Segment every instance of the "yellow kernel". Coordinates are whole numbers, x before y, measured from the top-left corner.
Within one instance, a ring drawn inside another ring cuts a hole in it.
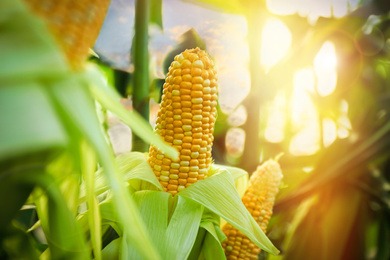
[[[202,91],[203,89],[203,88],[202,84],[193,84],[192,87],[192,91]]]
[[[192,82],[192,76],[189,74],[184,74],[186,75],[182,75],[182,81]]]
[[[180,89],[180,93],[183,95],[190,95],[191,94],[191,90],[189,89]]]
[[[180,187],[179,185],[177,190],[179,191],[179,192],[185,189],[185,186],[180,185]]]
[[[192,119],[182,119],[182,123],[185,125],[191,125],[192,121]]]
[[[185,173],[189,172],[190,168],[187,166],[181,166],[179,169],[180,172],[184,172]]]
[[[191,100],[191,96],[189,95],[181,95],[181,100],[184,101],[190,101]]]
[[[187,68],[191,67],[191,62],[188,60],[183,60],[182,63],[182,68]]]
[[[180,63],[176,61],[175,61],[173,62],[172,62],[171,66],[174,68],[180,68]]]
[[[191,69],[191,74],[193,77],[196,76],[201,76],[202,72],[202,69],[201,68],[193,67]]]
[[[179,175],[180,180],[179,178],[179,184],[184,185],[187,183],[188,173],[184,173],[180,172]]]
[[[183,81],[180,83],[180,87],[183,88],[191,89],[192,85],[192,83],[187,81]]]
[[[201,147],[199,151],[201,153],[206,153],[207,152],[207,148],[205,147]]]
[[[202,132],[203,128],[202,130],[202,127],[196,127],[198,128],[194,128],[193,131],[193,132],[197,133]]]
[[[190,165],[190,161],[180,161],[180,165],[183,166],[189,166]]]
[[[195,159],[191,159],[189,162],[189,165],[193,166],[197,166],[199,164],[199,160]]]
[[[162,154],[157,154],[156,157],[157,159],[162,160],[164,157],[164,155]]]
[[[192,136],[192,132],[190,131],[188,131],[183,134],[187,136]]]
[[[205,87],[209,87],[210,85],[211,83],[209,79],[207,79],[203,81],[203,86]],[[207,88],[209,89],[211,88]]]
[[[194,76],[196,77],[192,77],[192,83],[195,84],[203,84],[204,80],[201,76]]]
[[[184,142],[182,146],[183,148],[184,149],[191,149],[192,145],[192,143],[189,143],[185,142],[185,144]]]
[[[203,104],[194,104],[190,103],[192,104],[192,109],[195,110],[201,110],[202,112],[203,108]]]
[[[192,121],[192,126],[193,128],[202,127],[202,122],[200,121]]]
[[[191,97],[194,98],[198,98],[203,97],[203,92],[201,91],[192,91],[191,93]]]
[[[182,113],[182,118],[185,119],[191,119],[192,118],[192,114],[190,113]]]
[[[154,169],[157,171],[161,171],[161,166],[156,164],[155,166],[154,164]]]
[[[182,127],[184,131],[191,131],[192,130],[192,126],[190,125],[183,125]]]
[[[180,160],[185,161],[190,161],[191,159],[191,157],[189,156],[181,155],[180,158]]]
[[[193,172],[195,172],[199,171],[199,167],[197,166],[190,166],[189,170]]]
[[[174,139],[173,142],[174,145],[180,145],[184,142],[183,141],[178,139]]]
[[[192,103],[196,104],[200,104],[203,103],[203,98],[192,98],[191,102],[192,100]]]
[[[185,59],[184,58],[182,54],[180,54],[176,56],[175,59],[176,60],[180,62],[181,62]]]
[[[197,54],[194,53],[190,53],[188,56],[188,60],[192,62],[197,59],[199,58]]]
[[[181,127],[183,125],[182,121],[176,120],[174,122],[173,120],[173,125],[176,129],[176,127]]]
[[[180,91],[178,90],[173,90],[172,93],[173,96],[180,96]]]
[[[163,171],[162,169],[161,174],[161,175],[168,176],[169,176],[170,172],[168,171]]]
[[[178,109],[181,108],[181,103],[179,102],[174,102],[173,101],[172,106],[174,109]]]
[[[191,150],[193,152],[197,152],[201,149],[200,145],[192,145]],[[198,140],[199,139],[195,139],[194,142]]]
[[[179,179],[179,176],[175,174],[170,174],[169,177],[170,179],[175,180]]]
[[[177,190],[177,185],[171,184],[170,183],[167,187],[168,190]]]
[[[167,158],[163,158],[162,163],[164,165],[168,165],[168,167],[171,163],[171,160]]]
[[[177,139],[183,139],[184,137],[184,135],[180,133],[181,134],[174,134],[174,138]]]
[[[174,131],[174,133],[183,133],[183,129],[181,127],[177,127],[173,129],[175,130],[172,131],[172,136]]]
[[[189,178],[186,180],[190,183],[194,183],[197,182],[197,179],[195,178]]]
[[[192,136],[193,139],[201,139],[203,136],[203,134],[201,133],[194,133]]]
[[[179,169],[180,165],[179,163],[171,163],[171,168],[175,169]]]
[[[192,102],[190,101],[181,101],[181,104],[183,108],[188,108],[186,107],[191,108],[192,104]]]
[[[192,64],[192,66],[198,68],[203,69],[204,65],[202,61],[200,60],[195,60]]]
[[[211,99],[211,95],[209,94],[204,94],[203,97],[204,100],[210,100]]]
[[[195,159],[199,157],[199,152],[192,152],[191,154],[191,158],[194,158]]]
[[[159,177],[161,181],[164,181],[168,182],[169,181],[169,177],[167,176],[162,175]]]
[[[186,155],[190,156],[191,155],[192,156],[191,150],[189,149],[182,149],[181,152],[182,155]]]
[[[180,109],[174,109],[173,112],[174,115],[181,115],[182,111],[182,109],[178,108]]]
[[[197,178],[199,174],[197,173],[199,172],[190,172],[188,174],[190,179],[191,178]]]
[[[183,138],[183,142],[186,143],[191,143],[192,141],[192,137],[190,136],[186,136]]]
[[[179,170],[177,169],[170,169],[170,173],[173,174],[179,175],[177,174],[179,174]]]

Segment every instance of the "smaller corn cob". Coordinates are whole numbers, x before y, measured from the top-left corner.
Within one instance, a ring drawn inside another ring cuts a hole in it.
[[[211,155],[213,138],[214,124],[216,119],[217,91],[217,77],[214,63],[205,51],[196,48],[185,51],[176,56],[170,67],[163,89],[163,94],[156,122],[155,132],[159,135],[169,144],[176,148],[180,152],[179,161],[173,161],[162,153],[154,146],[150,146],[149,157],[149,163],[164,189],[166,191],[174,195],[190,185],[207,177],[209,168],[212,160]]]
[[[62,48],[71,66],[75,69],[80,68],[87,58],[89,54],[89,48],[92,48],[97,38],[107,12],[110,0],[24,0],[27,5],[33,13],[44,19],[50,30]]]
[[[250,178],[248,187],[242,199],[242,202],[263,231],[265,234],[269,220],[272,215],[274,202],[282,177],[280,166],[275,160],[269,160],[257,168]],[[258,255],[261,249],[248,239],[245,235],[228,223],[222,228],[222,230],[228,238],[222,243],[227,259],[234,260],[258,259]]]

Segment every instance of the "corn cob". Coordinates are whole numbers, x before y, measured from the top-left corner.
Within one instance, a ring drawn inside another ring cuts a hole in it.
[[[75,69],[81,68],[89,54],[89,48],[92,48],[97,38],[107,12],[110,0],[28,0],[24,0],[32,12],[44,19],[50,30],[62,48],[71,66]]]
[[[163,88],[162,102],[157,117],[155,131],[160,136],[169,144],[176,148],[180,153],[179,160],[174,161],[167,157],[154,146],[150,145],[149,162],[156,176],[162,185],[164,190],[174,195],[190,185],[207,177],[209,168],[211,163],[211,153],[213,138],[214,125],[216,118],[217,92],[217,76],[213,62],[204,50],[196,49],[187,50],[176,56],[169,69]]]
[[[248,187],[242,199],[243,203],[265,234],[270,217],[271,218],[274,202],[282,176],[281,170],[279,164],[273,160],[269,160],[257,168],[250,178]],[[227,238],[222,244],[227,258],[232,260],[241,259],[257,259],[261,249],[248,239],[245,235],[228,223],[222,228]]]

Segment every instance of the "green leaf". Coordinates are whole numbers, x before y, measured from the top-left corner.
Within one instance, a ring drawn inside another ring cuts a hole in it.
[[[102,259],[106,260],[111,259],[119,259],[119,254],[121,246],[122,240],[122,238],[117,238],[107,245],[102,251]]]
[[[204,180],[196,182],[179,193],[179,195],[188,198],[201,204],[221,217],[238,229],[257,245],[264,250],[273,254],[278,254],[279,252],[272,244],[242,203],[240,198],[235,188],[232,176],[228,171],[223,171],[223,172],[215,174]]]
[[[88,220],[90,231],[90,237],[93,251],[95,259],[98,260],[102,259],[101,250],[102,245],[101,236],[101,222],[99,209],[97,200],[95,196],[95,171],[97,162],[95,154],[88,145],[84,142],[81,147],[82,150],[81,154],[83,155],[82,173],[85,180],[86,185],[87,203],[89,212],[88,216]]]
[[[85,78],[76,76],[69,77],[65,80],[53,84],[52,93],[58,109],[64,120],[71,129],[79,131],[80,136],[83,136],[95,151],[100,162],[104,169],[105,176],[113,194],[113,200],[120,222],[125,223],[124,227],[124,231],[127,235],[128,240],[126,242],[131,243],[139,252],[144,258],[159,259],[158,255],[151,243],[148,234],[136,208],[135,204],[125,186],[122,175],[118,174],[114,161],[114,156],[110,146],[106,142],[106,140],[96,114],[92,98],[82,79]]]
[[[149,23],[157,25],[162,31],[163,29],[162,10],[162,0],[151,0],[149,10],[150,14],[149,15]]]
[[[226,259],[225,254],[222,247],[221,242],[215,228],[219,229],[219,227],[214,225],[212,222],[202,222],[200,226],[201,227],[208,231],[207,232],[205,238],[202,249],[203,253],[205,259],[216,259],[214,260],[222,259],[220,260]]]
[[[174,159],[178,159],[178,152],[172,147],[166,144],[160,137],[156,135],[151,131],[149,123],[144,120],[140,115],[135,112],[128,111],[119,103],[120,97],[112,88],[108,87],[101,74],[95,66],[90,66],[86,75],[86,78],[91,82],[90,86],[92,92],[95,97],[105,108],[109,110],[113,113],[121,120],[129,126],[132,130],[134,132],[146,142],[151,143],[155,145],[163,152],[168,156]]]
[[[56,259],[84,259],[88,258],[89,251],[84,238],[84,233],[80,225],[76,222],[72,213],[69,209],[63,195],[60,190],[58,180],[49,174],[43,174],[40,172],[32,173],[25,175],[21,181],[39,186],[41,189],[34,192],[34,196],[38,215],[47,240],[48,241],[51,258]]]
[[[34,82],[17,85],[0,86],[0,120],[2,123],[0,130],[0,160],[53,148],[65,147],[68,140],[65,132],[57,116],[44,87]]]
[[[154,243],[159,250],[163,259],[186,259],[188,256],[196,238],[203,211],[203,207],[199,204],[178,195],[174,199],[175,205],[172,204],[172,197],[169,193],[157,191],[141,191],[134,194],[134,198],[138,204],[140,212],[150,232]],[[129,259],[139,259],[136,253],[130,250]]]

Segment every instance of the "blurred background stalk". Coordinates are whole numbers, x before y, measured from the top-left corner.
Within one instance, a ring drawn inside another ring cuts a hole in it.
[[[148,45],[149,37],[148,33],[149,19],[149,10],[150,0],[136,0],[135,5],[135,16],[134,37],[132,49],[134,69],[133,82],[133,90],[132,101],[134,110],[140,114],[146,121],[149,121],[149,114],[150,110],[149,105],[149,60]],[[140,137],[133,133],[132,134],[132,150],[144,152],[148,151],[149,145],[143,141]]]

